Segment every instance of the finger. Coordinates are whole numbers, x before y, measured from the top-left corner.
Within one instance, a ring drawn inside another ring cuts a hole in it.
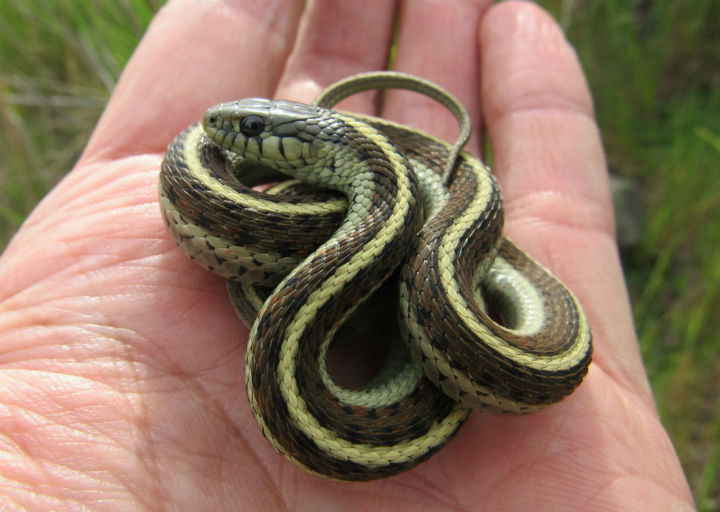
[[[181,129],[198,120],[208,106],[225,100],[250,96],[268,96],[274,91],[283,69],[285,60],[291,49],[303,3],[299,1],[271,0],[260,2],[249,1],[197,2],[190,0],[175,0],[159,11],[125,70],[85,152],[84,158],[106,158],[111,156],[163,151],[168,143]]]
[[[364,2],[338,2],[334,0],[315,0],[310,3],[302,21],[296,45],[276,94],[280,98],[311,102],[318,93],[328,85],[340,79],[359,72],[386,68],[393,33],[395,2],[384,0],[371,0]],[[375,113],[374,96],[370,94],[359,94],[341,103],[340,108],[358,112]]]
[[[487,0],[457,0],[449,2],[433,0],[412,0],[401,4],[396,58],[392,69],[423,77],[441,85],[458,98],[473,118],[476,128],[467,148],[474,152],[479,152],[480,131],[479,91],[479,61],[476,35],[481,17],[491,2]],[[457,122],[445,107],[426,97],[401,91],[389,92],[382,115],[451,141],[459,134]]]
[[[594,362],[621,382],[630,385],[650,401],[650,394],[637,347],[621,269],[613,236],[613,219],[606,166],[598,130],[594,120],[591,97],[575,54],[552,18],[534,4],[522,2],[505,2],[490,9],[481,24],[480,38],[483,106],[487,129],[492,143],[495,169],[502,186],[506,204],[507,233],[535,257],[555,272],[577,294],[590,318],[596,348]]]

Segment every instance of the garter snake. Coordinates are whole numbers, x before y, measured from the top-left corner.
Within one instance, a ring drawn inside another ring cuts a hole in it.
[[[162,164],[159,189],[161,208],[167,228],[181,249],[200,265],[227,278],[230,297],[241,319],[252,327],[246,357],[246,387],[252,410],[263,434],[280,453],[304,469],[336,480],[368,480],[393,475],[425,460],[449,440],[465,420],[471,408],[514,413],[534,412],[564,398],[578,386],[586,373],[591,354],[591,332],[578,301],[562,283],[502,235],[502,199],[496,181],[482,161],[460,151],[469,133],[469,118],[457,100],[434,84],[409,76],[385,72],[351,77],[326,90],[313,105],[254,98],[221,104],[209,109],[201,122],[183,131],[169,146]],[[334,383],[326,368],[326,354],[339,328],[391,275],[397,289],[397,315],[403,339],[410,349],[395,350],[377,376],[360,388],[350,389]],[[461,140],[454,145],[387,120],[338,112],[328,108],[352,93],[374,88],[406,88],[433,97],[451,110],[461,123]],[[340,196],[305,190],[292,181],[261,192],[252,186],[288,178],[339,192]]]

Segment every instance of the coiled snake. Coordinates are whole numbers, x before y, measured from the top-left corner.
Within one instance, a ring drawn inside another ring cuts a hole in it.
[[[200,124],[189,127],[170,144],[161,167],[159,192],[161,207],[168,230],[182,250],[202,266],[227,278],[230,296],[240,317],[251,327],[246,359],[246,387],[252,410],[264,435],[282,455],[309,471],[334,479],[367,480],[389,476],[413,467],[444,445],[464,422],[471,408],[514,413],[534,412],[564,398],[580,384],[591,359],[591,333],[581,307],[570,290],[502,235],[502,199],[497,183],[483,162],[460,150],[469,134],[469,118],[457,100],[433,83],[387,71],[350,77],[325,91],[314,105],[253,98],[210,107]],[[397,314],[400,335],[409,349],[395,347],[382,369],[369,383],[353,389],[336,384],[326,369],[326,354],[340,326],[390,277],[397,290]],[[461,122],[461,139],[455,146],[410,128],[381,119],[332,111],[328,108],[352,93],[374,88],[408,88],[433,97],[450,109]],[[288,178],[342,194],[325,194],[291,180],[261,192],[252,186]]]

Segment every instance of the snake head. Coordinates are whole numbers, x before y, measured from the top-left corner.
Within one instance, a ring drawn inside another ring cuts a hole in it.
[[[279,168],[295,167],[308,164],[314,155],[312,139],[320,131],[319,122],[323,115],[324,109],[294,102],[256,98],[250,98],[241,100],[219,104],[208,109],[203,118],[202,125],[208,137],[216,144],[244,158],[257,161]]]

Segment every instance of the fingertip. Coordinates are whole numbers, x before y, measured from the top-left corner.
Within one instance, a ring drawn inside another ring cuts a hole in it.
[[[556,215],[577,220],[578,224],[594,230],[613,231],[606,166],[598,129],[594,117],[591,95],[575,51],[565,38],[561,29],[551,16],[533,3],[521,1],[509,1],[494,5],[482,20],[479,33],[481,52],[483,110],[487,128],[492,144],[496,170],[503,186],[508,205],[523,204],[527,215],[550,219]],[[563,197],[566,207],[557,207],[547,197]],[[605,211],[605,215],[598,217],[598,211]],[[584,203],[592,208],[579,208]]]
[[[480,45],[482,49],[482,65],[484,72],[494,78],[483,83],[483,96],[488,98],[485,115],[489,123],[495,118],[517,110],[540,108],[555,108],[571,110],[593,117],[592,99],[575,51],[566,39],[562,30],[553,17],[533,2],[513,0],[495,5],[482,20],[479,35]]]
[[[338,2],[334,0],[313,0],[307,5],[293,51],[275,95],[280,98],[310,103],[322,89],[339,80],[360,72],[385,69],[388,59],[388,52],[392,39],[396,2],[384,0],[368,0],[364,2]],[[341,102],[340,108],[370,114],[374,113],[376,95],[369,93],[361,93]]]
[[[413,74],[436,83],[457,97],[475,120],[473,137],[464,149],[480,153],[480,116],[478,47],[476,37],[479,21],[492,2],[488,0],[454,1],[414,0],[410,2],[404,2],[399,10],[398,32],[394,70]],[[383,106],[383,116],[411,126],[449,141],[454,141],[458,131],[456,119],[444,107],[424,96],[403,91],[390,91]]]

